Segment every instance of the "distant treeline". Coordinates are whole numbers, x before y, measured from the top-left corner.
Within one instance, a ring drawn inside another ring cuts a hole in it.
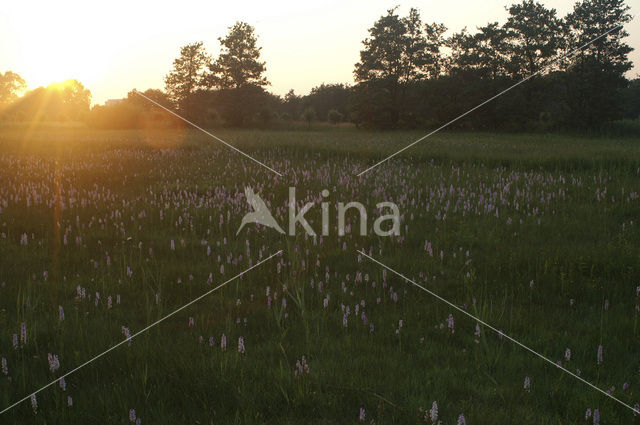
[[[408,128],[433,128],[447,122],[528,77],[527,81],[455,122],[451,127],[478,130],[596,129],[616,120],[640,117],[640,79],[628,80],[624,75],[633,66],[627,57],[632,48],[621,40],[628,35],[621,26],[632,19],[623,0],[587,0],[576,2],[573,12],[558,18],[556,11],[532,0],[526,0],[508,7],[508,18],[504,24],[490,23],[471,34],[465,29],[448,37],[443,36],[448,29],[442,24],[423,22],[418,9],[411,9],[406,16],[400,16],[395,7],[379,18],[370,29],[354,71],[355,84],[321,84],[302,97],[291,91],[282,98],[264,89],[269,86],[253,26],[237,22],[224,38],[220,38],[220,55],[212,60],[201,41],[184,46],[165,80],[165,90],[148,90],[141,95],[132,91],[123,99],[89,109],[90,94],[75,80],[55,87],[39,88],[16,100],[15,92],[23,83],[15,73],[0,74],[0,105],[7,105],[0,113],[5,120],[80,119],[97,128],[128,128],[184,125],[181,121],[144,97],[202,126],[266,127],[296,122],[310,126],[315,120],[332,123],[349,122],[361,127],[383,129]]]

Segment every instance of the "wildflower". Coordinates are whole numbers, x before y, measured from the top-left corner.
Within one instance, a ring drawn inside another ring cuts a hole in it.
[[[436,401],[433,401],[431,409],[429,411],[429,417],[432,423],[436,423],[436,422],[438,418],[438,406]]]
[[[32,394],[30,397],[31,405],[34,412],[35,413],[37,413],[37,405],[38,407],[37,400],[35,394]]]
[[[308,375],[310,371],[309,367],[306,360],[306,357],[303,355],[301,359],[296,361],[296,368],[294,372],[295,377],[300,377],[304,375],[304,374]]]
[[[480,324],[476,324],[474,335],[475,337],[475,342],[478,343],[479,343],[479,339],[481,335],[481,329],[479,325]]]
[[[130,422],[135,423],[136,419],[136,413],[135,409],[130,409],[129,414],[129,418]]]
[[[585,420],[589,420],[590,417],[591,419],[592,413],[592,412],[590,408],[587,408],[585,414]]]
[[[226,337],[227,336],[223,333],[221,337],[221,350],[224,351],[226,350],[227,342]]]
[[[449,314],[449,315],[446,321],[447,321],[447,326],[450,332],[450,333],[454,333],[454,320],[452,314]]]
[[[629,384],[626,382],[624,382],[622,387],[625,391],[629,388]]]
[[[640,405],[639,403],[635,403],[637,404],[634,404],[634,417],[638,416],[640,413]]]
[[[365,409],[361,407],[359,413],[359,419],[361,422],[365,421],[366,415]]]
[[[1,362],[1,370],[3,375],[7,376],[8,374],[8,369],[7,362],[6,358],[2,357]]]
[[[131,343],[131,336],[130,331],[127,327],[123,326],[122,326],[121,330],[123,335],[125,336],[125,340],[128,340],[128,344],[130,347]]]
[[[215,340],[214,342],[214,338],[215,337],[211,336],[209,338],[209,346],[212,347],[214,346]]]
[[[603,349],[602,345],[600,345],[598,346],[597,357],[597,364],[599,365],[603,363]]]
[[[20,336],[20,341],[21,345],[22,345],[26,344],[27,340],[27,334],[26,323],[24,322],[21,323]]]
[[[53,355],[50,353],[47,354],[50,371],[53,373],[57,370],[58,370],[60,366],[58,357],[57,355]]]
[[[343,317],[343,327],[347,327],[348,325],[348,323],[347,314],[344,314]]]
[[[566,361],[570,361],[571,357],[571,350],[568,348],[566,348],[565,353],[565,359]]]
[[[112,296],[109,295],[107,299],[107,308],[110,309],[112,308],[113,302]]]
[[[244,339],[241,335],[238,340],[238,353],[243,354],[245,353]]]
[[[599,425],[600,423],[600,414],[598,409],[594,409],[593,414],[593,424],[595,425]]]
[[[18,338],[17,334],[13,334],[12,337],[12,341],[13,347],[14,349],[18,349]]]
[[[59,385],[62,391],[66,391],[66,382],[64,378],[65,377],[62,377],[59,382]]]
[[[530,392],[530,388],[531,382],[529,377],[527,375],[524,380],[524,386],[523,384],[524,391],[528,393]]]
[[[73,398],[71,396],[67,396],[67,403],[68,407],[72,407],[73,405]]]
[[[194,319],[193,317],[189,317],[188,322],[189,327],[194,327],[195,323]]]
[[[61,322],[65,320],[65,315],[64,310],[62,306],[59,306],[59,321]]]
[[[462,413],[458,416],[457,425],[466,425],[466,420],[463,413]]]

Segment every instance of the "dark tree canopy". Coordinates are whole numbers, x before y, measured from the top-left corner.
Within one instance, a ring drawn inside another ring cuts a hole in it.
[[[523,77],[537,72],[551,60],[560,54],[565,44],[565,35],[563,31],[563,23],[557,18],[555,9],[547,9],[541,4],[532,0],[526,0],[521,3],[513,5],[507,9],[510,15],[504,27],[505,45],[508,61],[509,71],[515,77]]]
[[[430,126],[441,124],[472,108],[526,77],[534,76],[524,85],[456,122],[455,126],[473,129],[579,127],[599,127],[605,122],[621,118],[634,109],[624,93],[628,81],[623,75],[632,67],[627,55],[632,49],[623,40],[628,34],[620,28],[590,45],[577,55],[562,59],[562,55],[629,21],[628,7],[623,0],[584,0],[576,3],[573,12],[564,18],[558,17],[555,10],[533,0],[525,0],[507,7],[508,17],[504,24],[490,23],[471,33],[464,29],[445,40],[442,35],[446,28],[441,24],[424,25],[417,10],[411,9],[406,17],[399,16],[395,7],[376,21],[370,29],[354,71],[356,83],[350,95],[350,116],[356,123],[371,127],[384,128]],[[441,54],[445,46],[448,55]]]
[[[205,69],[210,60],[210,58],[205,49],[202,42],[197,42],[180,47],[180,56],[173,61],[173,69],[165,78],[165,88],[168,95],[172,102],[180,109],[188,109],[188,98],[199,89],[205,87]]]
[[[230,28],[226,37],[218,39],[222,46],[219,58],[209,65],[210,72],[207,77],[209,86],[220,88],[238,88],[246,85],[263,86],[270,84],[263,75],[266,70],[265,62],[260,61],[260,53],[261,47],[257,47],[257,37],[252,26],[244,22],[238,22]]]

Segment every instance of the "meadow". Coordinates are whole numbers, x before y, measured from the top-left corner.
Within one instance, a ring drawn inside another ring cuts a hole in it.
[[[280,254],[0,416],[0,424],[357,424],[639,424],[639,416],[357,253],[361,250],[630,405],[640,404],[640,139],[541,134],[440,133],[358,178],[356,174],[422,135],[415,132],[368,132],[345,128],[290,131],[219,130],[216,134],[284,175],[280,177],[194,130],[99,131],[80,128],[0,128],[0,410],[280,250]],[[321,191],[329,190],[330,235],[310,237],[299,226],[294,237],[249,224],[236,236],[241,217],[250,210],[243,191],[246,185],[262,196],[279,222],[287,225],[288,188],[294,185],[298,202],[316,202],[306,217],[319,233]],[[395,201],[402,215],[400,236],[378,237],[371,230],[378,202]],[[359,201],[369,209],[368,236],[360,236],[357,214],[350,212],[346,236],[336,234],[336,202]]]

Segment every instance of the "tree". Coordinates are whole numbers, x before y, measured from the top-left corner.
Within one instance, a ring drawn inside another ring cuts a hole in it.
[[[84,87],[82,83],[75,79],[69,79],[60,84],[59,83],[60,88],[54,86],[54,90],[57,89],[61,91],[63,105],[65,106],[67,117],[71,119],[78,120],[82,118],[82,114],[88,113],[91,102],[91,92]]]
[[[328,120],[328,110],[335,109],[343,114],[347,113],[348,98],[350,91],[346,85],[342,84],[322,84],[313,88],[310,93],[302,98],[302,102],[305,107],[312,107],[316,112],[317,118],[322,121]]]
[[[310,129],[312,121],[314,121],[316,117],[316,113],[314,109],[312,108],[307,108],[303,111],[302,116],[303,120],[307,121],[308,125],[309,130]]]
[[[451,54],[448,65],[449,72],[455,73],[461,71],[474,71],[475,75],[482,77],[496,78],[507,74],[507,64],[508,60],[506,42],[506,31],[495,22],[479,28],[476,34],[470,34],[464,29],[459,33],[455,34],[447,40],[447,44],[451,49]]]
[[[406,45],[406,26],[396,12],[396,8],[387,11],[387,15],[380,17],[369,30],[370,36],[363,41],[364,48],[360,53],[360,61],[355,66],[354,74],[357,82],[365,82],[379,80],[390,80],[397,83],[406,71],[406,66],[403,67],[403,52]]]
[[[19,94],[26,89],[26,83],[20,75],[11,71],[6,71],[4,74],[0,72],[0,107],[8,105],[17,99]]]
[[[330,111],[329,109],[327,116],[330,123],[336,125],[340,123],[343,120],[344,116],[342,113],[335,109],[331,109]]]
[[[236,22],[236,24],[229,28],[229,32],[225,38],[217,38],[222,46],[222,50],[217,60],[209,65],[210,72],[207,77],[209,86],[221,88],[239,88],[246,85],[263,86],[270,84],[263,75],[266,70],[265,62],[260,62],[260,53],[261,47],[257,47],[257,39],[252,26],[244,22]]]
[[[199,89],[205,87],[205,75],[204,70],[210,59],[203,46],[203,42],[197,42],[180,47],[180,56],[173,61],[173,69],[165,78],[165,86],[166,92],[171,100],[178,108],[182,112],[188,115],[192,113],[193,106],[190,101],[193,94]]]
[[[364,48],[360,53],[360,61],[355,66],[354,75],[358,85],[354,92],[354,113],[365,125],[383,128],[392,128],[397,126],[402,104],[400,97],[400,88],[401,82],[414,75],[414,69],[407,64],[408,60],[420,62],[422,57],[419,53],[419,44],[416,39],[419,26],[417,22],[412,23],[415,27],[413,37],[408,36],[406,24],[396,13],[396,7],[387,11],[387,15],[381,16],[369,30],[369,37],[363,41]],[[412,54],[407,61],[407,49],[409,45]]]
[[[51,84],[45,88],[39,87],[26,93],[7,107],[6,112],[17,117],[19,116],[29,121],[79,121],[84,119],[89,110],[91,98],[91,92],[87,89],[78,81],[74,79],[70,79],[63,82]]]
[[[269,84],[267,80],[263,75],[266,69],[265,63],[260,61],[260,52],[261,48],[257,46],[257,37],[252,26],[244,22],[236,22],[230,29],[226,37],[218,39],[221,44],[221,52],[218,58],[208,65],[208,71],[206,77],[206,84],[208,88],[215,88],[219,90],[223,109],[221,113],[227,123],[233,126],[243,126],[251,122],[259,110],[266,107],[270,100],[263,87]]]
[[[546,9],[542,4],[529,0],[525,0],[518,4],[513,4],[508,10],[510,15],[504,27],[506,34],[506,45],[509,58],[509,65],[511,73],[514,77],[521,77],[532,74],[538,71],[551,59],[557,56],[564,46],[563,27],[562,21],[556,17],[556,9]]]
[[[283,118],[291,119],[300,115],[300,111],[302,102],[301,96],[296,95],[292,88],[284,97],[282,104],[283,110],[288,115]]]
[[[433,23],[424,25],[425,31],[426,47],[428,54],[426,65],[426,71],[431,78],[437,78],[443,71],[445,60],[442,55],[440,49],[441,46],[446,46],[446,41],[444,38],[444,34],[447,30],[446,26],[442,24]]]
[[[366,125],[382,128],[392,128],[402,123],[415,121],[412,110],[414,106],[407,104],[409,87],[429,77],[436,77],[441,73],[442,63],[440,48],[444,41],[442,36],[446,28],[439,24],[424,25],[417,9],[411,9],[406,17],[401,17],[396,13],[397,7],[387,11],[387,15],[380,17],[369,30],[369,37],[363,41],[364,48],[360,53],[360,61],[355,66],[355,79],[358,84],[353,91],[354,118]]]
[[[627,86],[628,82],[623,74],[632,67],[627,55],[634,49],[621,40],[629,34],[620,28],[599,39],[582,50],[570,66],[566,75],[567,95],[567,103],[571,111],[568,124],[573,126],[596,127],[607,121],[618,119],[624,115],[624,107],[621,101],[620,91]],[[575,4],[573,12],[568,15],[566,20],[571,30],[571,48],[577,48],[610,30],[619,27],[630,21],[629,8],[622,0],[585,0]]]
[[[168,94],[158,89],[148,89],[142,93],[146,97],[167,108],[171,108],[173,105],[171,99]],[[145,110],[160,110],[160,108],[133,91],[130,91],[127,95],[126,101]]]
[[[575,4],[573,12],[568,15],[566,20],[571,30],[570,48],[574,49],[579,47],[608,31],[631,21],[631,16],[628,12],[630,8],[621,0],[585,0]],[[621,28],[610,33],[606,36],[592,43],[580,52],[578,62],[583,62],[592,59],[600,63],[604,69],[622,75],[632,67],[632,63],[628,60],[628,55],[633,49],[621,40],[629,35],[625,30]]]

